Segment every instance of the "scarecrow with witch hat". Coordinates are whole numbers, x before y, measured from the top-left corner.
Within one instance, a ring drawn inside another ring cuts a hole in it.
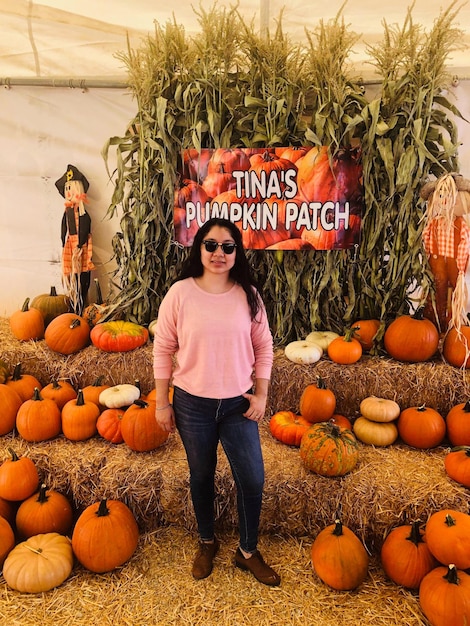
[[[65,209],[61,226],[61,237],[63,249],[62,258],[62,279],[66,292],[69,297],[73,311],[78,315],[82,314],[90,284],[91,272],[95,267],[92,261],[91,219],[84,206],[88,203],[86,193],[89,187],[89,183],[85,176],[73,165],[68,165],[66,172],[55,184],[59,192],[65,199]]]

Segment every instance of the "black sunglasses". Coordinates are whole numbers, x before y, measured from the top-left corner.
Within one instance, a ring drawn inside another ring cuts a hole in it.
[[[203,240],[202,242],[207,252],[212,253],[216,251],[220,246],[225,254],[232,254],[237,246],[235,243],[220,243],[210,240]]]

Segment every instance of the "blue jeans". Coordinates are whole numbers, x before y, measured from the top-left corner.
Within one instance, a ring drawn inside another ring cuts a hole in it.
[[[247,552],[254,552],[257,546],[258,532],[264,482],[264,466],[257,423],[243,416],[249,405],[248,400],[242,396],[226,399],[212,399],[196,397],[175,386],[173,401],[176,425],[186,451],[190,474],[190,489],[199,533],[201,540],[211,540],[214,536],[214,518],[215,474],[217,462],[217,448],[220,441],[229,462],[237,489],[237,506],[239,523],[240,547]]]

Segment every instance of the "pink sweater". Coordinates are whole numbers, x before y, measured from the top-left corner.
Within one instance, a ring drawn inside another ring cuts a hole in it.
[[[253,384],[253,372],[256,378],[270,379],[273,360],[273,344],[264,306],[257,316],[257,320],[251,320],[245,292],[237,283],[227,293],[213,294],[203,291],[191,277],[173,284],[160,305],[154,338],[154,375],[156,379],[170,379],[172,374],[172,355],[176,354],[176,363],[173,373],[173,384],[192,394],[200,397],[221,399],[235,397],[249,390]]]

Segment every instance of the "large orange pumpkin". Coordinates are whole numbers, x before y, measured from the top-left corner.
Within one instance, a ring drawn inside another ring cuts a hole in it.
[[[470,446],[470,400],[456,405],[451,408],[446,417],[446,422],[447,436],[450,442],[454,446]]]
[[[73,551],[80,563],[89,570],[98,573],[102,573],[110,571],[125,563],[134,553],[137,547],[139,534],[137,523],[130,509],[120,501],[103,499],[100,503],[96,503],[89,506],[81,513],[75,525],[72,536],[72,545]]]
[[[9,448],[11,459],[4,460],[0,467],[0,498],[13,502],[23,501],[30,496],[37,490],[39,483],[39,476],[37,468],[35,464],[30,458],[25,456],[19,457],[13,449]]]
[[[429,360],[436,353],[439,342],[439,333],[437,328],[433,322],[423,317],[423,309],[418,309],[414,315],[402,315],[398,317],[386,328],[384,336],[384,346],[389,355],[396,360],[406,362],[424,362]]]
[[[85,401],[82,390],[78,390],[77,398],[68,401],[64,406],[62,410],[62,430],[65,437],[70,440],[75,441],[84,441],[94,436],[97,432],[97,421],[100,414],[100,408],[93,402],[89,401]]]
[[[73,519],[73,512],[72,507],[68,499],[62,494],[55,490],[47,489],[46,484],[41,484],[39,492],[32,495],[21,503],[16,514],[16,528],[20,537],[24,539],[39,534],[51,532],[56,532],[63,535],[68,535],[72,529]]]
[[[63,313],[52,320],[47,327],[45,333],[45,340],[46,344],[51,350],[60,354],[67,355],[73,354],[78,352],[89,344],[90,340],[90,328],[86,320],[82,317],[73,313]]]
[[[155,413],[156,411],[156,403],[152,401],[148,402],[138,399],[126,410],[121,420],[121,432],[124,442],[133,450],[141,452],[153,450],[161,446],[168,439],[169,433],[160,428],[156,421]]]
[[[328,345],[327,350],[328,356],[333,362],[341,364],[351,364],[356,362],[361,358],[363,350],[361,343],[353,336],[355,332],[356,328],[354,327],[346,330],[344,335],[336,338]]]
[[[22,363],[17,363],[14,368],[12,375],[8,377],[5,383],[9,388],[14,390],[20,397],[22,401],[25,401],[31,399],[34,393],[35,388],[41,389],[42,385],[38,378],[31,374],[26,374],[22,372]]]
[[[311,559],[314,570],[322,581],[335,590],[352,590],[358,587],[365,579],[368,573],[369,559],[366,549],[355,533],[345,526],[337,519],[334,524],[328,526],[319,533],[312,544],[311,553]]]
[[[444,439],[446,432],[446,426],[444,418],[433,408],[423,405],[419,407],[409,407],[401,412],[396,423],[398,429],[398,433],[404,443],[419,449],[424,449],[433,448],[439,445]]]
[[[470,575],[463,571],[458,570],[454,564],[435,568],[424,577],[419,590],[419,600],[422,611],[432,626],[465,626],[470,623]]]
[[[313,425],[306,431],[301,440],[300,449],[300,456],[306,468],[322,476],[342,476],[351,471],[356,465],[359,459],[359,445],[355,436],[351,430],[338,426],[331,422],[321,422]]]
[[[11,432],[15,426],[17,413],[23,401],[16,391],[11,387],[4,384],[0,384],[0,405],[1,409],[0,414],[0,436]]]
[[[431,514],[426,524],[426,536],[429,549],[436,559],[443,564],[453,564],[460,569],[466,569],[470,568],[470,515],[461,511],[450,509],[442,509]]]
[[[149,336],[147,328],[132,322],[120,320],[96,324],[91,330],[90,337],[94,346],[106,352],[125,352],[130,351],[145,344]]]
[[[23,439],[30,442],[38,442],[50,440],[58,436],[61,431],[61,412],[55,401],[49,398],[43,398],[38,388],[36,388],[32,398],[24,402],[19,409],[16,420],[16,428]]]
[[[386,575],[395,583],[411,589],[418,589],[422,580],[427,573],[437,566],[438,562],[429,550],[425,538],[425,534],[420,531],[420,521],[414,521],[413,524],[397,526],[388,533],[381,548],[381,562]]]
[[[465,487],[470,488],[470,447],[466,446],[461,446],[452,449],[449,453],[447,453],[444,459],[444,465],[447,475],[454,480]]]
[[[22,307],[20,310],[16,311],[10,316],[9,323],[12,334],[20,341],[36,340],[43,339],[45,327],[43,314],[37,309],[29,307],[30,298],[26,298]]]

